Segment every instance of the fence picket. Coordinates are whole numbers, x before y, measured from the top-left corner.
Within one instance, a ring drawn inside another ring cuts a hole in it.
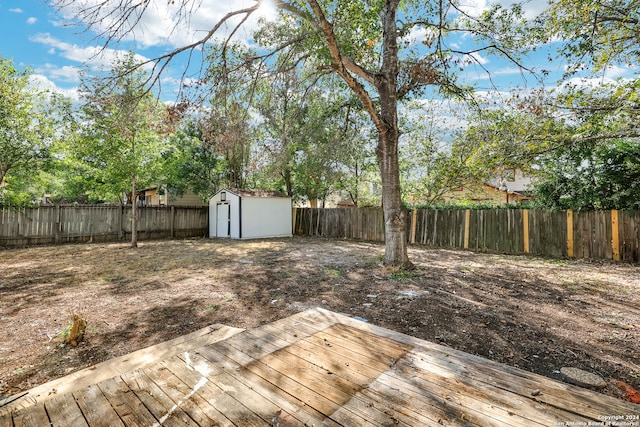
[[[640,211],[619,211],[616,217],[609,211],[579,212],[557,212],[528,209],[526,223],[523,210],[436,210],[418,209],[416,213],[406,212],[407,225],[414,234],[407,232],[407,240],[430,246],[455,248],[516,254],[527,253],[545,256],[602,259],[613,259],[614,255],[622,261],[640,262]],[[0,207],[0,246],[20,246],[81,241],[115,241],[129,238],[131,234],[131,207],[100,205],[94,206],[59,205],[28,208],[16,208]],[[347,208],[341,209],[295,208],[293,234],[302,235],[380,241],[385,239],[383,211],[378,208]],[[208,207],[174,207],[139,207],[138,239],[203,236],[207,234]],[[614,239],[613,226],[617,229],[618,238]],[[523,229],[528,223],[527,232]]]
[[[18,208],[0,207],[0,246],[26,246],[36,244],[48,244],[62,242],[113,241],[130,237],[131,233],[130,217],[132,208],[115,205],[57,205],[55,206],[40,206],[32,208]],[[208,207],[166,207],[139,207],[138,239],[162,238],[175,236],[181,238],[207,235]],[[175,217],[175,229],[172,229],[172,212]]]
[[[467,245],[469,250],[519,254],[528,253],[541,256],[610,259],[614,257],[611,211],[579,212],[532,210],[471,210],[436,210],[418,209],[415,215],[415,235],[407,232],[407,241],[415,240],[418,244],[431,246],[463,249]],[[296,235],[318,236],[377,241],[385,241],[382,209],[368,208],[321,209],[315,208],[295,208],[297,221],[293,231]],[[613,222],[618,228],[618,253],[621,261],[638,262],[640,251],[640,211],[619,211],[618,220]],[[413,229],[413,212],[406,211],[408,231]]]

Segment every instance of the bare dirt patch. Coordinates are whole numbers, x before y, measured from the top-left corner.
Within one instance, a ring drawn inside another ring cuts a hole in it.
[[[204,239],[142,242],[137,250],[128,248],[126,244],[86,244],[0,250],[0,395],[10,395],[105,360],[176,337],[216,323],[245,328],[255,327],[312,307],[319,307],[359,317],[378,325],[557,379],[561,367],[576,367],[602,376],[610,384],[602,392],[621,396],[616,380],[640,389],[640,268],[634,265],[546,259],[413,247],[409,253],[417,268],[407,272],[389,272],[379,265],[385,247],[372,243],[296,237],[282,240],[238,241]],[[59,335],[69,324],[72,312],[82,313],[88,322],[84,341],[75,347],[61,345]]]

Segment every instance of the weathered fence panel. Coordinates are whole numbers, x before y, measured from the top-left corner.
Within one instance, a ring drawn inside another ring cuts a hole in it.
[[[619,228],[620,232],[619,247],[620,258],[622,261],[637,262],[640,258],[640,211],[619,211]]]
[[[312,208],[295,209],[293,234],[300,235],[378,241],[384,241],[384,221],[381,209],[360,209],[354,208],[334,209]]]
[[[567,257],[567,238],[566,213],[562,211],[528,210],[529,222],[529,253],[545,256],[560,257]]]
[[[510,253],[523,253],[524,249],[523,211],[515,210],[474,210],[469,212],[469,240],[468,249],[479,251],[488,251]],[[452,211],[459,215],[465,211]],[[448,211],[440,211],[446,215]],[[463,247],[463,244],[457,247]]]
[[[465,221],[464,216],[464,211],[450,211],[451,215],[444,211],[430,210],[418,210],[416,214],[415,242],[432,246],[447,247],[455,248],[463,246]]]
[[[36,244],[44,244],[68,242],[111,241],[131,238],[131,224],[132,208],[128,206],[106,205],[58,205],[56,206],[42,206],[31,208],[14,208],[0,207],[0,246],[26,246]],[[176,237],[181,238],[207,235],[208,211],[207,207],[163,207],[138,207],[138,238],[141,240],[157,238]]]
[[[609,259],[636,262],[640,261],[640,211],[600,211],[584,212],[507,209],[487,210],[433,210],[421,209],[407,212],[407,240],[413,243],[439,247],[468,249],[482,252],[486,251],[513,254],[532,254],[559,258],[568,257],[591,259]],[[377,241],[384,241],[384,223],[382,210],[371,208],[327,209],[295,208],[294,234],[301,235],[344,238]]]

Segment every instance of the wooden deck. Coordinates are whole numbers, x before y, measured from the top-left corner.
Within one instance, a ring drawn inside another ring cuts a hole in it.
[[[0,409],[0,427],[29,425],[34,426],[288,426],[310,425],[347,426],[531,426],[596,425],[609,417],[632,417],[640,414],[639,406],[385,329],[321,309],[313,309],[252,330],[216,329],[204,343],[191,339],[187,351],[177,342],[124,358],[116,364],[121,367],[114,373],[113,362],[84,371],[92,375],[75,375],[38,388]],[[179,354],[171,355],[170,348],[181,349]]]

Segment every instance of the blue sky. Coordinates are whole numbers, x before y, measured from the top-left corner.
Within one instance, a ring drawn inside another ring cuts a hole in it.
[[[152,3],[138,29],[116,48],[103,50],[101,41],[96,39],[94,33],[87,32],[82,24],[73,21],[74,11],[70,10],[65,14],[57,12],[42,0],[0,0],[0,56],[11,58],[18,67],[31,67],[35,81],[42,86],[59,90],[73,97],[79,81],[78,71],[85,65],[91,68],[111,63],[115,55],[131,48],[143,58],[150,58],[196,39],[223,15],[232,10],[253,4],[250,0],[204,0],[198,13],[193,15],[190,21],[169,34],[168,29],[174,26],[171,16],[172,11],[168,1],[158,0]],[[478,56],[479,61],[492,70],[492,78],[504,88],[524,84],[520,72],[514,65],[495,59]],[[559,62],[548,62],[546,51],[542,50],[527,62],[537,68],[546,68],[552,70],[551,85],[563,71],[563,64]],[[469,67],[465,72],[466,81],[477,83],[480,90],[489,90],[491,85],[486,75],[477,67]],[[165,87],[175,86],[181,77],[180,63],[174,63],[169,71],[163,75]],[[486,0],[468,0],[466,4],[467,12],[475,14],[487,6]],[[630,69],[612,68],[605,78],[612,78],[630,73]],[[545,3],[538,1],[528,7],[527,13],[533,17]],[[253,18],[240,37],[249,37],[251,29],[257,26]],[[274,16],[273,9],[267,5],[260,14],[268,17]],[[91,3],[97,0],[84,0],[76,3]],[[535,82],[529,79],[530,88]],[[598,84],[597,78],[593,84]]]
[[[155,2],[154,7],[149,8],[140,26],[117,46],[103,49],[104,40],[97,39],[94,33],[86,31],[82,23],[73,20],[74,11],[59,13],[42,0],[0,0],[0,55],[13,60],[15,66],[19,68],[29,67],[32,71],[34,81],[41,86],[59,90],[74,98],[79,81],[78,72],[84,67],[91,69],[111,64],[115,56],[125,53],[131,48],[142,59],[153,58],[176,47],[192,41],[209,29],[210,24],[234,8],[246,6],[251,1],[235,0],[228,2],[206,1],[188,25],[183,25],[169,35],[168,29],[174,27],[167,0]],[[167,85],[176,84],[182,76],[181,63],[176,63],[162,76]],[[248,37],[249,31],[257,25],[254,18],[241,36]],[[267,16],[273,11],[268,8],[260,12]]]

